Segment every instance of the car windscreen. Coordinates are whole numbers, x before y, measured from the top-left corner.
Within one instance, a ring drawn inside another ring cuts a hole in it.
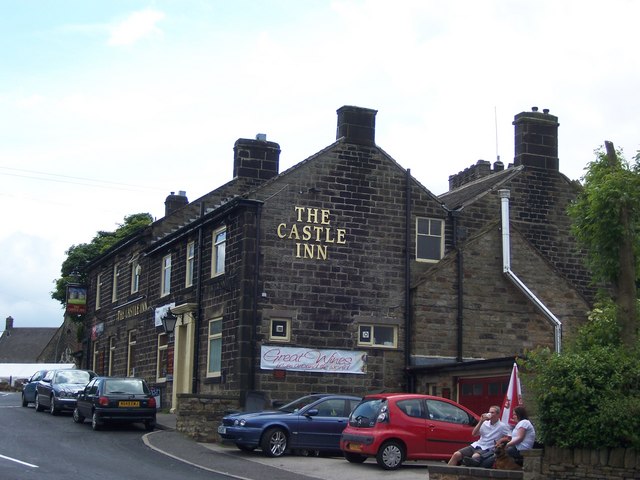
[[[374,427],[381,405],[387,402],[383,399],[365,399],[354,409],[349,418],[349,424],[358,427]]]
[[[143,394],[147,393],[144,387],[144,383],[139,379],[115,379],[113,380],[105,380],[104,390],[104,394]]]
[[[56,374],[55,382],[61,384],[66,383],[87,384],[91,379],[89,373],[85,371],[73,370],[66,370]]]

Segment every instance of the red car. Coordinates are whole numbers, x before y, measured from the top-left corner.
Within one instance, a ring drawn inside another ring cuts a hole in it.
[[[358,404],[349,417],[348,425],[342,433],[340,447],[346,459],[353,463],[362,463],[369,457],[375,457],[380,467],[389,470],[397,469],[406,460],[448,460],[453,453],[477,439],[470,434],[479,420],[478,415],[461,405],[448,399],[430,395],[397,393],[369,394]]]

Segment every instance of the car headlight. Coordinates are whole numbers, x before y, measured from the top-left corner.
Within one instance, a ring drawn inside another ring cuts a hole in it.
[[[73,394],[74,393],[62,390],[56,393],[59,398],[69,398],[73,397]]]
[[[244,419],[236,419],[234,422],[234,426],[245,426],[246,422],[246,420]]]

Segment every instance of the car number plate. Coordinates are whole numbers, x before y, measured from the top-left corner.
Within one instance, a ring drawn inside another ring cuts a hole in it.
[[[355,451],[357,452],[362,451],[362,445],[357,443],[349,443],[348,446],[348,450],[351,451]]]
[[[119,401],[118,404],[119,407],[138,407],[140,406],[140,402],[138,401]]]
[[[221,425],[218,428],[218,433],[221,434],[225,434],[226,432],[226,427]]]

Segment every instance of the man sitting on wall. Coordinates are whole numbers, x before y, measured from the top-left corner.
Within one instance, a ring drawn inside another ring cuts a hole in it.
[[[511,433],[509,426],[500,421],[500,407],[496,406],[491,406],[488,413],[484,413],[472,432],[472,436],[479,436],[480,438],[468,446],[456,451],[449,460],[448,464],[456,466],[462,462],[468,466],[480,466],[483,458],[488,457],[492,454],[497,440]]]

